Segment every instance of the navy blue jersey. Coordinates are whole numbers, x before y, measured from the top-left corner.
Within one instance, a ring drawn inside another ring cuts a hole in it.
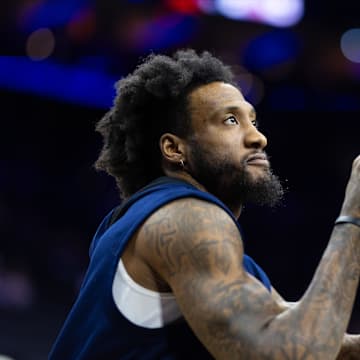
[[[122,359],[153,360],[192,359],[211,359],[212,357],[196,337],[184,319],[182,318],[161,328],[150,329],[135,325],[126,319],[117,308],[113,300],[112,289],[113,282],[118,263],[125,246],[146,219],[159,208],[173,200],[188,197],[197,198],[216,204],[225,210],[234,220],[240,231],[239,225],[231,212],[219,199],[208,193],[199,190],[188,183],[175,179],[163,177],[136,193],[122,206],[118,220],[111,224],[114,214],[114,210],[102,221],[95,235],[90,247],[90,263],[78,296],[66,320],[49,356],[49,360],[117,360]],[[247,272],[256,277],[271,292],[271,287],[269,279],[260,267],[248,256],[244,254],[244,266]]]

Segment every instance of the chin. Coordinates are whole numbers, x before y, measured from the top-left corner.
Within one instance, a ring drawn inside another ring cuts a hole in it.
[[[263,180],[265,180],[269,178],[271,174],[270,167],[258,166],[257,167],[253,166],[250,170],[249,167],[246,172],[249,178],[256,182]]]

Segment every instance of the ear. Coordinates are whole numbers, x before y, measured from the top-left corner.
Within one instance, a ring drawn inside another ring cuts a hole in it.
[[[167,161],[173,164],[179,164],[181,160],[184,161],[186,160],[185,151],[185,144],[184,140],[177,136],[170,133],[166,133],[161,136],[159,144],[163,158]]]

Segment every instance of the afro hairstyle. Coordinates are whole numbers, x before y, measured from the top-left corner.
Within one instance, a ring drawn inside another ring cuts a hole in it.
[[[159,145],[159,140],[162,134],[169,132],[183,138],[191,134],[191,115],[188,108],[188,96],[191,91],[200,86],[216,81],[233,84],[234,75],[229,67],[208,52],[204,52],[198,55],[193,49],[178,50],[172,57],[168,56],[151,54],[136,68],[134,72],[116,83],[117,94],[111,109],[96,125],[96,130],[103,136],[103,146],[95,165],[96,169],[105,171],[115,178],[118,187],[122,198],[127,198],[156,178],[164,175],[161,164],[161,153]]]

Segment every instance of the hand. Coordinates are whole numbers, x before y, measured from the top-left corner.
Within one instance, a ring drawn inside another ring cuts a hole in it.
[[[345,197],[340,215],[346,215],[355,217],[360,219],[360,155],[355,158],[353,162],[351,174],[347,186],[346,190]]]

